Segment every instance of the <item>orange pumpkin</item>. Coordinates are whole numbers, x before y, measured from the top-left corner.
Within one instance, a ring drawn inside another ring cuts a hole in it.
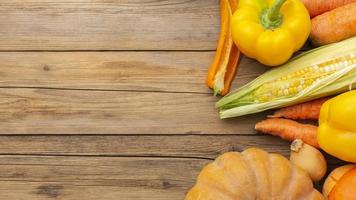
[[[241,153],[235,152],[224,153],[213,162],[204,167],[197,179],[196,185],[190,190],[186,196],[185,200],[288,200],[323,200],[324,198],[318,191],[314,189],[312,181],[306,172],[294,165],[282,155],[276,154],[270,154],[263,150],[255,148],[250,148]]]
[[[352,200],[356,199],[356,165],[346,165],[336,169],[329,175],[324,184],[323,191],[324,196],[328,197],[328,200]]]

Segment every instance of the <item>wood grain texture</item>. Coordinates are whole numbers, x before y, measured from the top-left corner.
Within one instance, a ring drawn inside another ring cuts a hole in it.
[[[23,200],[46,200],[50,199],[93,200],[99,199],[102,200],[168,200],[183,199],[186,192],[193,184],[197,175],[202,167],[210,161],[202,159],[164,158],[126,158],[104,157],[73,157],[9,156],[0,156],[0,184],[1,186],[0,199]]]
[[[174,92],[205,93],[210,94],[211,92],[205,85],[205,78],[215,52],[40,52],[4,52],[0,54],[0,87],[37,87],[75,89],[118,90],[145,91]],[[244,57],[241,61],[237,77],[232,88],[236,88],[250,81],[267,69],[256,62]]]
[[[253,128],[255,122],[265,117],[265,113],[238,118],[225,120],[220,120],[217,111],[214,107],[217,98],[210,95],[204,94],[164,93],[141,92],[99,91],[31,89],[6,89],[0,89],[0,134],[193,134],[254,134]]]
[[[253,130],[254,123],[266,117],[266,113],[221,121],[214,106],[217,100],[204,85],[204,79],[215,52],[219,29],[218,0],[52,0],[1,0],[0,5],[0,187],[0,200],[46,200],[50,199],[93,200],[168,200],[182,199],[195,180],[202,167],[220,154],[229,151],[239,151],[252,146],[262,147],[271,152],[289,154],[288,142],[272,136],[258,135]],[[243,58],[233,88],[241,86],[266,70],[254,61]],[[342,163],[328,157],[329,167]]]
[[[219,27],[219,5],[218,0],[188,0],[184,1],[178,0],[95,0],[91,1],[75,0],[1,0],[0,5],[0,50],[215,50]]]
[[[115,157],[53,156],[14,156],[0,155],[0,182],[1,186],[0,199],[14,199],[18,200],[41,199],[69,199],[73,200],[92,199],[101,199],[106,200],[123,199],[168,200],[183,199],[186,193],[193,185],[201,169],[212,160],[208,159],[188,158],[177,158]],[[329,170],[335,168],[335,166],[330,166]],[[321,188],[320,183],[316,187]]]
[[[258,147],[263,148],[270,152],[280,153],[288,157],[289,153],[289,142],[284,141],[276,137],[264,135],[253,136],[237,135],[163,135],[156,136],[152,135],[146,135],[136,136],[138,135],[111,136],[85,135],[81,136],[77,135],[71,136],[67,135],[61,136],[0,136],[0,155],[32,155],[85,156],[139,156],[146,157],[150,156],[159,157],[184,157],[213,159],[223,153],[230,151],[242,151],[250,147]]]
[[[0,69],[2,78],[0,82],[0,107],[3,111],[0,115],[0,134],[187,134],[191,133],[202,134],[253,134],[253,125],[262,115],[244,117],[237,119],[222,121],[218,119],[218,114],[214,104],[218,99],[212,96],[210,90],[205,87],[204,80],[208,67],[213,56],[213,52],[40,52],[5,52],[0,55]],[[234,89],[251,80],[267,69],[249,59],[243,58],[238,75],[234,84]]]
[[[262,148],[271,153],[278,153],[283,155],[288,158],[290,154],[290,143],[279,138],[267,135],[139,135],[117,135],[113,136],[107,135],[103,136],[97,135],[35,135],[30,136],[22,135],[20,136],[0,136],[0,155],[31,155],[54,156],[106,156],[139,157],[184,158],[191,158],[214,159],[218,156],[226,152],[233,151],[242,151],[248,148],[253,147]],[[347,164],[324,153],[329,164],[334,166]]]

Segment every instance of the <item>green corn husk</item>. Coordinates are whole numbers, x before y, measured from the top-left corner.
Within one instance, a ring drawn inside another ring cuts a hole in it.
[[[220,110],[220,118],[226,118],[235,117],[264,111],[270,109],[283,107],[339,93],[356,88],[356,36],[347,40],[337,43],[321,47],[302,54],[293,58],[290,62],[279,67],[271,70],[263,74],[251,82],[240,88],[232,92],[220,100],[216,105]]]

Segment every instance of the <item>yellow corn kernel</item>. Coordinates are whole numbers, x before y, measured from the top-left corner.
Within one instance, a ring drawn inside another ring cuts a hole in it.
[[[261,96],[259,99],[260,102],[265,102],[269,100],[270,99],[266,96]]]
[[[294,91],[292,86],[291,88],[287,89],[289,90],[289,94],[294,94]]]
[[[273,96],[277,96],[278,95],[278,91],[274,89],[273,91],[272,89],[272,94]]]
[[[278,90],[278,92],[277,96],[282,96],[283,94],[282,90]]]
[[[314,79],[307,79],[305,82],[306,85],[311,85],[314,81]]]
[[[256,90],[252,93],[254,96],[258,96],[259,101],[263,102],[273,100],[273,99],[291,95],[301,92],[316,82],[318,82],[327,77],[331,75],[337,71],[348,66],[356,62],[356,54],[351,54],[346,56],[336,58],[311,65],[304,68],[300,69],[278,78],[262,85]]]

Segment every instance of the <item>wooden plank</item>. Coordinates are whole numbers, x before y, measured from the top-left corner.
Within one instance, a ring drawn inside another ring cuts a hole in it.
[[[20,200],[37,199],[71,199],[75,200],[88,199],[101,199],[110,200],[123,199],[168,200],[183,199],[185,194],[194,183],[196,178],[203,166],[212,161],[205,159],[181,158],[147,158],[137,157],[133,158],[127,157],[95,157],[51,156],[0,156],[0,199],[16,199]],[[330,165],[328,171],[336,167]],[[321,184],[317,184],[317,188],[321,189]]]
[[[172,0],[168,1],[150,0],[122,0],[118,1],[112,0],[32,0],[2,0],[0,4],[0,50],[211,50],[215,49],[216,42],[219,29],[219,5],[218,0],[200,0],[190,1]]]
[[[55,199],[87,200],[96,199],[115,200],[119,199],[126,200],[168,200],[183,199],[186,192],[193,184],[197,175],[202,167],[209,162],[209,160],[199,159],[155,158],[128,158],[106,157],[50,157],[28,156],[0,156],[0,199],[10,199],[23,200],[36,199],[40,200]]]
[[[256,136],[232,135],[164,135],[160,136],[144,135],[107,136],[89,135],[80,136],[74,135],[68,135],[60,136],[55,135],[51,136],[0,136],[0,154],[35,155],[69,155],[98,156],[102,155],[109,156],[140,156],[145,157],[149,156],[174,157],[197,157],[214,159],[219,155],[228,151],[241,151],[249,147],[258,147],[263,148],[270,152],[280,153],[287,156],[289,155],[289,143],[276,137],[261,135]]]
[[[238,118],[225,120],[220,120],[215,106],[216,98],[210,95],[202,94],[136,92],[102,91],[39,89],[6,89],[0,89],[0,129],[0,134],[193,134],[254,134],[253,128],[253,124],[265,117],[265,113]]]
[[[2,105],[6,112],[1,113],[3,121],[0,130],[2,134],[60,134],[64,133],[75,134],[83,133],[94,134],[100,133],[107,134],[132,134],[136,133],[149,134],[155,133],[162,134],[178,134],[195,132],[203,134],[208,133],[223,133],[230,134],[239,131],[250,134],[252,125],[247,126],[251,117],[244,118],[234,125],[232,121],[221,122],[213,105],[217,99],[211,96],[204,83],[207,67],[210,63],[214,52],[89,52],[33,53],[27,52],[23,53],[11,52],[0,54],[2,79],[0,82]],[[241,85],[255,77],[266,69],[248,59],[243,59],[242,66],[235,84]],[[45,88],[61,88],[62,90],[21,89],[22,87]],[[165,94],[160,93],[120,92],[125,90],[136,91],[150,91],[165,92]],[[191,118],[184,115],[190,112],[195,113]],[[202,93],[200,94],[178,94],[180,93]],[[93,90],[111,90],[109,91],[91,91]],[[253,122],[259,117],[252,117]],[[196,120],[204,116],[204,120]],[[84,91],[69,91],[73,89]],[[251,71],[257,69],[255,73]]]
[[[290,151],[289,147],[290,143],[279,138],[267,135],[169,135],[139,135],[111,136],[89,135],[65,135],[59,136],[55,135],[39,136],[24,136],[0,136],[0,155],[41,155],[72,156],[111,156],[154,157],[197,158],[214,159],[218,156],[226,152],[233,151],[242,151],[248,148],[253,147],[262,148],[271,153],[279,153],[289,158]],[[325,154],[329,164],[334,165],[340,165],[345,163],[337,159]]]
[[[78,89],[117,90],[182,92],[212,93],[205,85],[205,78],[215,52],[40,52],[5,52],[0,54],[0,70],[1,74],[0,87],[36,87]],[[267,69],[266,68],[247,58],[243,58],[241,62],[238,74],[233,87],[235,88],[244,84],[256,77]]]

